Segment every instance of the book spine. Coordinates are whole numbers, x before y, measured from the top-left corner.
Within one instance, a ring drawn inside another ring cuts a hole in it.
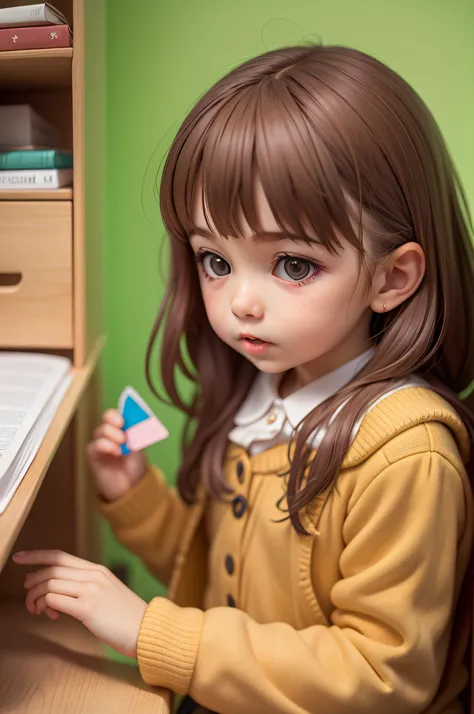
[[[46,24],[46,7],[44,3],[42,4],[38,4],[26,6],[21,6],[6,8],[0,10],[0,26],[6,27],[10,27],[34,24]]]
[[[0,189],[56,189],[60,187],[60,176],[57,170],[40,170],[36,171],[23,170],[19,171],[4,171],[0,172]]]
[[[6,51],[32,49],[44,49],[56,47],[72,47],[72,40],[70,30],[68,25],[56,25],[54,26],[24,27],[9,29],[0,29],[0,51]]]
[[[0,153],[0,171],[11,170],[27,170],[73,168],[73,159],[71,154],[59,152],[55,150],[37,150],[35,151],[15,151]]]

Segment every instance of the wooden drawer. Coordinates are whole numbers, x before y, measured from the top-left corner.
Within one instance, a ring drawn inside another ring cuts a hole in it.
[[[72,263],[72,203],[68,201],[0,201],[0,348],[69,348],[73,346]]]

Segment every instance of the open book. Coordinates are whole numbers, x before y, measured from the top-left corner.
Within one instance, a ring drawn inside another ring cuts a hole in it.
[[[53,418],[72,380],[70,372],[71,364],[70,360],[59,356],[19,352],[0,352],[0,514],[4,512],[35,456],[45,436]]]

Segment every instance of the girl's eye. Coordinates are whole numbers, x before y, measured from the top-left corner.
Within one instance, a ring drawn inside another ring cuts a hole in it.
[[[230,274],[231,270],[229,263],[220,256],[214,253],[207,252],[200,256],[203,268],[208,277],[215,279],[224,277]]]
[[[278,278],[288,281],[297,282],[301,282],[313,277],[318,271],[318,266],[313,262],[309,260],[297,257],[286,256],[278,259],[278,260],[274,273]]]

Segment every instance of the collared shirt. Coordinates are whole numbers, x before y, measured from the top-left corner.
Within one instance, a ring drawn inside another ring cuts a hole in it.
[[[247,449],[252,456],[277,444],[288,442],[301,421],[314,409],[351,381],[373,356],[374,348],[284,398],[279,397],[278,390],[282,374],[259,373],[247,397],[235,416],[234,427],[229,434],[229,440]],[[367,412],[384,398],[402,388],[414,386],[427,386],[425,381],[415,376],[411,376],[402,383],[391,389],[368,406]],[[320,444],[325,432],[325,428],[320,428],[310,436],[310,442],[314,449]],[[353,431],[352,438],[356,435],[362,419],[360,419]]]

